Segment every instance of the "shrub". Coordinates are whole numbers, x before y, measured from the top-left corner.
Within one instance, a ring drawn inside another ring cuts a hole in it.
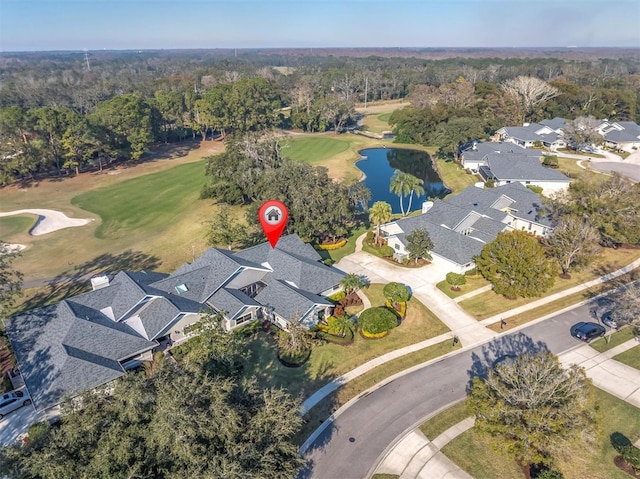
[[[323,250],[335,250],[341,248],[347,244],[347,239],[343,239],[337,242],[338,243],[325,245],[322,244],[318,246],[318,249]]]
[[[535,185],[526,185],[526,187],[535,193],[540,194],[542,193],[543,189],[542,187]]]
[[[407,265],[409,262],[409,258],[405,257],[403,258],[402,259],[402,263],[403,265]]]
[[[534,479],[564,479],[564,478],[563,474],[559,471],[552,469],[544,469],[534,477],[536,478]]]
[[[391,257],[394,255],[394,251],[392,247],[385,245],[386,246],[382,246],[379,250],[380,255],[385,258]]]
[[[395,282],[391,282],[384,286],[383,290],[383,294],[386,299],[392,303],[401,302],[405,302],[409,300],[409,291],[405,285]]]
[[[366,243],[373,245],[375,241],[375,235],[374,231],[368,231],[365,238]]]
[[[338,302],[344,298],[345,298],[346,294],[344,291],[339,291],[333,294],[328,297],[331,301]]]
[[[370,333],[364,330],[361,330],[361,332],[362,336],[368,339],[378,339],[383,337],[387,335],[389,331],[385,331],[380,333]]]
[[[558,157],[555,155],[544,155],[542,164],[549,167],[554,168],[558,168],[559,164]]]
[[[466,279],[464,275],[453,272],[451,272],[446,274],[446,282],[453,286],[460,286],[466,284]]]
[[[393,304],[389,301],[386,302],[386,307],[388,308],[402,319],[406,316],[407,304],[407,302],[398,302]]]
[[[637,471],[640,470],[640,448],[637,447],[631,444],[626,446],[621,447],[619,451],[623,459]]]
[[[362,312],[359,318],[358,323],[364,334],[368,333],[373,334],[377,334],[384,333],[396,327],[398,323],[396,315],[386,307],[378,307],[374,308],[370,308]]]
[[[51,429],[51,424],[47,421],[43,421],[34,424],[29,427],[27,434],[29,443],[33,444],[39,441],[47,438]]]
[[[495,186],[495,180],[492,178],[491,178],[485,181],[485,187],[488,188],[494,188]]]

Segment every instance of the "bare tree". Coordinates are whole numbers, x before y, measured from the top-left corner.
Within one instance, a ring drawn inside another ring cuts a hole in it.
[[[568,277],[570,269],[583,267],[589,264],[592,260],[596,258],[600,251],[600,244],[599,246],[600,235],[596,228],[590,225],[587,220],[576,216],[573,215],[569,216],[563,216],[546,241],[551,253],[558,261],[564,277]]]
[[[599,122],[592,116],[581,116],[567,123],[565,130],[565,138],[572,146],[579,147],[585,145],[600,144],[605,140],[596,130],[599,124]]]
[[[620,324],[629,324],[634,325],[640,331],[640,286],[637,281],[627,285],[612,295],[611,299],[614,305],[612,309],[612,317]]]
[[[519,101],[523,111],[523,121],[533,113],[534,109],[549,100],[559,95],[559,90],[550,85],[546,82],[535,77],[521,76],[506,81],[499,86],[504,92],[517,98]]]
[[[0,240],[0,317],[4,317],[11,309],[15,304],[17,297],[22,296],[22,274],[13,268],[13,261],[20,255],[18,250]]]

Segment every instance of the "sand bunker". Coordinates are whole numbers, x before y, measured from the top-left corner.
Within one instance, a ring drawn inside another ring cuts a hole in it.
[[[38,216],[38,221],[29,233],[34,236],[42,235],[66,228],[83,226],[94,220],[92,219],[84,219],[70,218],[63,213],[58,211],[45,209],[23,209],[9,212],[0,212],[0,217],[24,214],[33,214]]]

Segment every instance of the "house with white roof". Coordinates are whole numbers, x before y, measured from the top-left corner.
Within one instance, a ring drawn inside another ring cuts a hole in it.
[[[462,273],[475,267],[474,258],[480,254],[484,245],[493,241],[500,232],[507,230],[523,230],[535,235],[545,236],[552,230],[552,222],[550,216],[544,212],[541,197],[518,182],[487,189],[468,187],[459,194],[436,202],[420,215],[400,219],[381,226],[381,234],[395,253],[394,257],[398,260],[408,257],[406,236],[418,228],[425,228],[434,245],[430,252],[433,263],[454,272]]]

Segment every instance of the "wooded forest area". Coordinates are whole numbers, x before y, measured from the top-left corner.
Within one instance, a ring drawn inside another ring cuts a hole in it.
[[[548,58],[454,58],[441,60],[378,56],[358,57],[270,54],[248,51],[238,57],[198,50],[167,52],[158,51],[126,52],[2,54],[0,61],[0,184],[41,175],[59,175],[99,168],[116,160],[138,160],[154,142],[177,142],[189,138],[210,138],[273,128],[296,129],[313,132],[342,129],[356,119],[354,105],[378,100],[408,99],[413,106],[395,113],[390,120],[400,141],[440,146],[442,154],[454,152],[460,142],[492,133],[503,125],[559,116],[569,119],[589,115],[598,118],[640,121],[640,60],[632,56],[616,59],[585,60]],[[526,112],[500,85],[521,75],[543,79],[559,93],[546,102]]]

